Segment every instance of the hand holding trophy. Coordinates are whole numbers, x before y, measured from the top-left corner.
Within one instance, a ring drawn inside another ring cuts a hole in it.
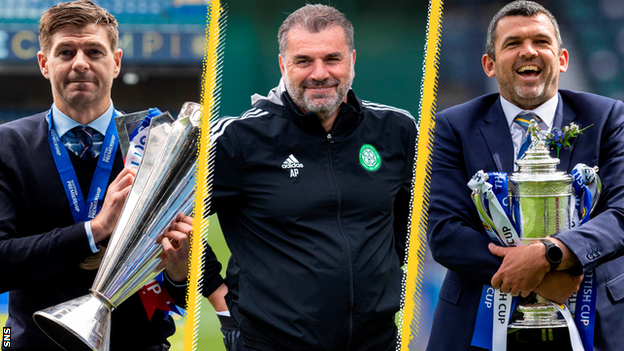
[[[172,232],[171,223],[177,218],[176,225],[186,225],[178,215],[182,213],[188,216],[193,212],[198,138],[201,115],[201,105],[194,103],[184,103],[176,122],[171,123],[171,118],[167,113],[152,119],[144,154],[130,191],[110,239],[109,244],[89,294],[37,312],[33,316],[37,324],[49,337],[66,350],[82,350],[105,351],[109,350],[111,312],[164,269],[163,254],[163,241],[169,252],[175,253],[178,249],[174,235],[162,235],[165,231]]]

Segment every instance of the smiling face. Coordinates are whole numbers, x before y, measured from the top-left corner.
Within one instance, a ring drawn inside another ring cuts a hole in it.
[[[45,78],[50,80],[54,102],[60,110],[81,123],[89,122],[105,112],[110,104],[110,95],[113,79],[118,76],[120,67],[122,53],[120,49],[111,51],[108,33],[104,27],[100,25],[91,24],[83,27],[67,26],[58,29],[52,36],[50,49],[46,52],[39,51],[38,58],[40,69]]]
[[[558,87],[559,73],[567,71],[568,59],[568,54],[567,50],[560,48],[557,41],[553,24],[545,14],[530,17],[520,16],[512,16],[504,17],[497,23],[495,46],[495,60],[484,54],[482,61],[484,70],[489,77],[497,77],[499,91],[502,96],[517,106],[524,109],[534,109],[553,97],[557,92]]]
[[[285,52],[279,56],[280,67],[287,90],[295,104],[304,112],[316,112],[326,130],[328,126],[332,126],[341,102],[346,101],[346,96],[354,76],[355,49],[350,53],[342,27],[334,25],[318,33],[312,33],[304,29],[294,28],[287,32],[287,47]]]

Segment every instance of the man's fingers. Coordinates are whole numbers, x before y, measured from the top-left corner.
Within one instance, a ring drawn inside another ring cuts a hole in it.
[[[176,232],[178,236],[175,238],[180,241],[189,238],[192,233],[193,229],[193,221],[192,217],[182,216],[179,215],[171,224],[168,228],[167,233]]]
[[[191,226],[192,227],[194,223],[194,221],[193,217],[187,216],[186,216],[182,213],[178,215],[178,222],[182,222],[187,224]]]
[[[176,231],[168,231],[165,235],[165,236],[168,240],[169,244],[176,250],[183,246],[186,246],[187,241],[188,243],[188,238],[186,234]]]
[[[492,287],[496,289],[500,289],[501,288],[502,280],[499,274],[495,274],[492,278],[491,283]]]
[[[174,222],[169,226],[169,230],[171,231],[175,231],[180,232],[184,234],[189,233],[193,230],[193,226],[183,222]]]
[[[136,171],[132,170],[128,168],[124,168],[117,176],[113,182],[111,183],[110,188],[112,190],[117,190],[122,189],[132,184],[133,181],[136,174]]]
[[[175,251],[175,249],[171,243],[169,238],[167,237],[163,237],[161,243],[163,247],[163,251],[167,252],[168,253],[172,251]]]
[[[493,243],[489,243],[488,248],[493,255],[500,257],[505,257],[506,253],[506,249],[503,247],[496,245]]]

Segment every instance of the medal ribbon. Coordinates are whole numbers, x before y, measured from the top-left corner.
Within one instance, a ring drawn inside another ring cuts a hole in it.
[[[102,206],[102,199],[105,193],[111,173],[118,145],[118,137],[114,121],[114,119],[118,114],[114,111],[106,133],[88,195],[87,201],[85,202],[79,183],[68,152],[62,143],[57,133],[51,120],[52,114],[52,110],[45,116],[48,123],[48,137],[50,147],[57,170],[61,178],[65,192],[70,204],[70,208],[75,222],[87,221],[93,219],[99,212]]]

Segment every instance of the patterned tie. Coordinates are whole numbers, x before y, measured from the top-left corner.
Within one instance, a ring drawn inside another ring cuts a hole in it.
[[[78,156],[87,161],[92,160],[95,156],[95,151],[93,145],[93,138],[94,130],[90,127],[77,126],[71,130],[77,138],[80,145],[78,145]]]
[[[518,153],[517,159],[521,159],[524,154],[532,142],[531,134],[527,134],[528,127],[530,124],[530,120],[535,119],[538,123],[542,120],[537,115],[533,113],[521,112],[514,118],[514,122],[520,125],[523,129],[526,135],[523,143],[522,144]]]

